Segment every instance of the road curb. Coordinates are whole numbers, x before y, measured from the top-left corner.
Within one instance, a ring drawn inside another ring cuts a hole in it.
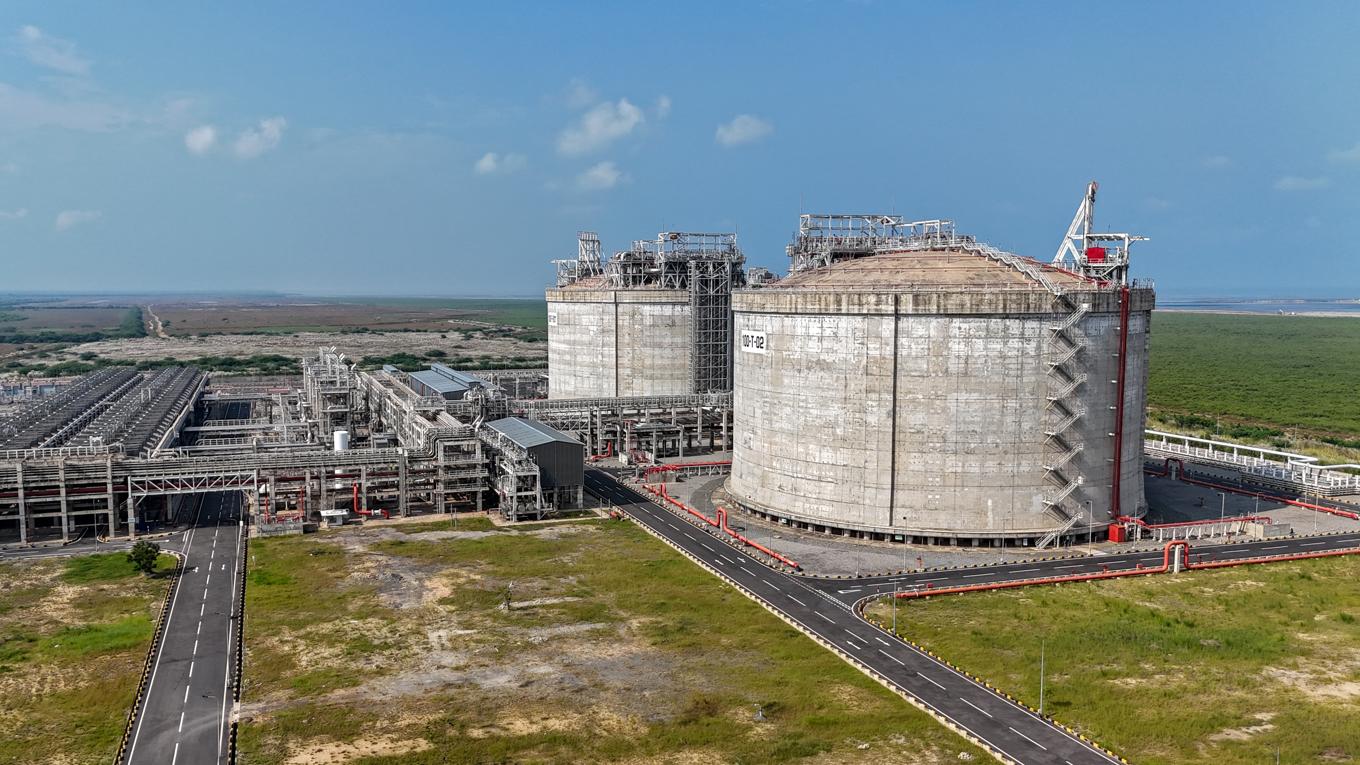
[[[236,642],[234,654],[231,660],[234,665],[232,694],[234,707],[228,735],[227,764],[234,765],[238,762],[238,735],[239,717],[238,712],[242,685],[246,579],[249,559],[248,554],[248,534],[242,534],[240,548],[238,552],[240,593],[236,604],[238,616],[236,622]]]
[[[140,717],[156,656],[164,635],[171,602],[184,569],[184,557],[181,552],[163,549],[163,553],[173,556],[176,562],[163,598],[156,625],[139,680],[136,695],[125,726],[114,760],[115,765],[120,765],[125,762],[130,741],[135,727]]]

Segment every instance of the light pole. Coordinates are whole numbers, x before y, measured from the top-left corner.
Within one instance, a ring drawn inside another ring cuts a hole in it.
[[[1045,641],[1041,639],[1040,676],[1039,703],[1039,713],[1042,717],[1044,713],[1045,687]]]
[[[892,631],[895,638],[898,635],[897,626],[897,602],[898,586],[895,581],[892,602],[893,600],[892,617]]]

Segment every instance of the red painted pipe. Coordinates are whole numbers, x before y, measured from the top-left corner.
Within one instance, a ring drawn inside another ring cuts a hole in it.
[[[1194,563],[1190,555],[1190,545],[1184,540],[1175,540],[1165,545],[1163,565],[1156,568],[1138,568],[1127,570],[1085,574],[952,587],[933,588],[928,582],[921,591],[903,591],[895,594],[900,599],[1023,587],[1037,585],[1099,580],[1131,576],[1165,573],[1171,569],[1172,548],[1178,546],[1185,547],[1185,570],[1194,570],[1220,568],[1268,562],[1278,562],[1360,554],[1360,548],[1289,554],[1281,556],[1266,556]]]
[[[1120,317],[1119,364],[1117,376],[1117,392],[1114,455],[1110,511],[1111,516],[1116,517],[1122,515],[1120,496],[1121,488],[1125,406],[1128,334],[1130,291],[1127,286],[1122,286],[1120,292]]]
[[[664,483],[657,489],[645,484],[645,489],[656,496],[685,511],[709,525],[719,529],[749,546],[795,569],[802,568],[797,562],[750,539],[730,529],[727,524],[727,512],[725,508],[716,507],[717,519],[710,518],[684,503],[670,496]]]

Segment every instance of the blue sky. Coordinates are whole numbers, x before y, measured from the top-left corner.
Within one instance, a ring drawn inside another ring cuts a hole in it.
[[[915,218],[948,217],[986,241],[1040,259],[1050,258],[1089,178],[1101,181],[1097,225],[1151,236],[1135,250],[1135,275],[1156,279],[1163,297],[1229,294],[1360,296],[1360,3],[844,3],[74,3],[10,1],[0,7],[0,290],[276,290],[327,294],[534,295],[551,280],[550,258],[573,257],[576,230],[598,230],[608,252],[662,230],[737,230],[749,262],[784,271],[784,250],[801,212],[895,212]]]

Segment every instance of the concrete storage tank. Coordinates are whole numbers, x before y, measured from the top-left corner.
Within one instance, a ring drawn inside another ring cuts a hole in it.
[[[1154,296],[1151,287],[1109,281],[1039,264],[956,235],[948,221],[909,224],[884,216],[805,216],[790,276],[767,287],[735,292],[734,457],[728,492],[744,509],[803,528],[882,540],[966,545],[1047,544],[1066,535],[1103,535],[1113,515],[1141,515],[1144,510],[1141,450],[1145,411],[1146,342]]]
[[[551,399],[675,395],[730,389],[731,339],[730,297],[732,288],[744,284],[743,258],[732,234],[661,233],[655,241],[636,241],[631,249],[617,254],[607,263],[601,263],[599,239],[589,231],[580,234],[578,259],[558,262],[557,286],[546,291],[548,319],[549,393]]]

